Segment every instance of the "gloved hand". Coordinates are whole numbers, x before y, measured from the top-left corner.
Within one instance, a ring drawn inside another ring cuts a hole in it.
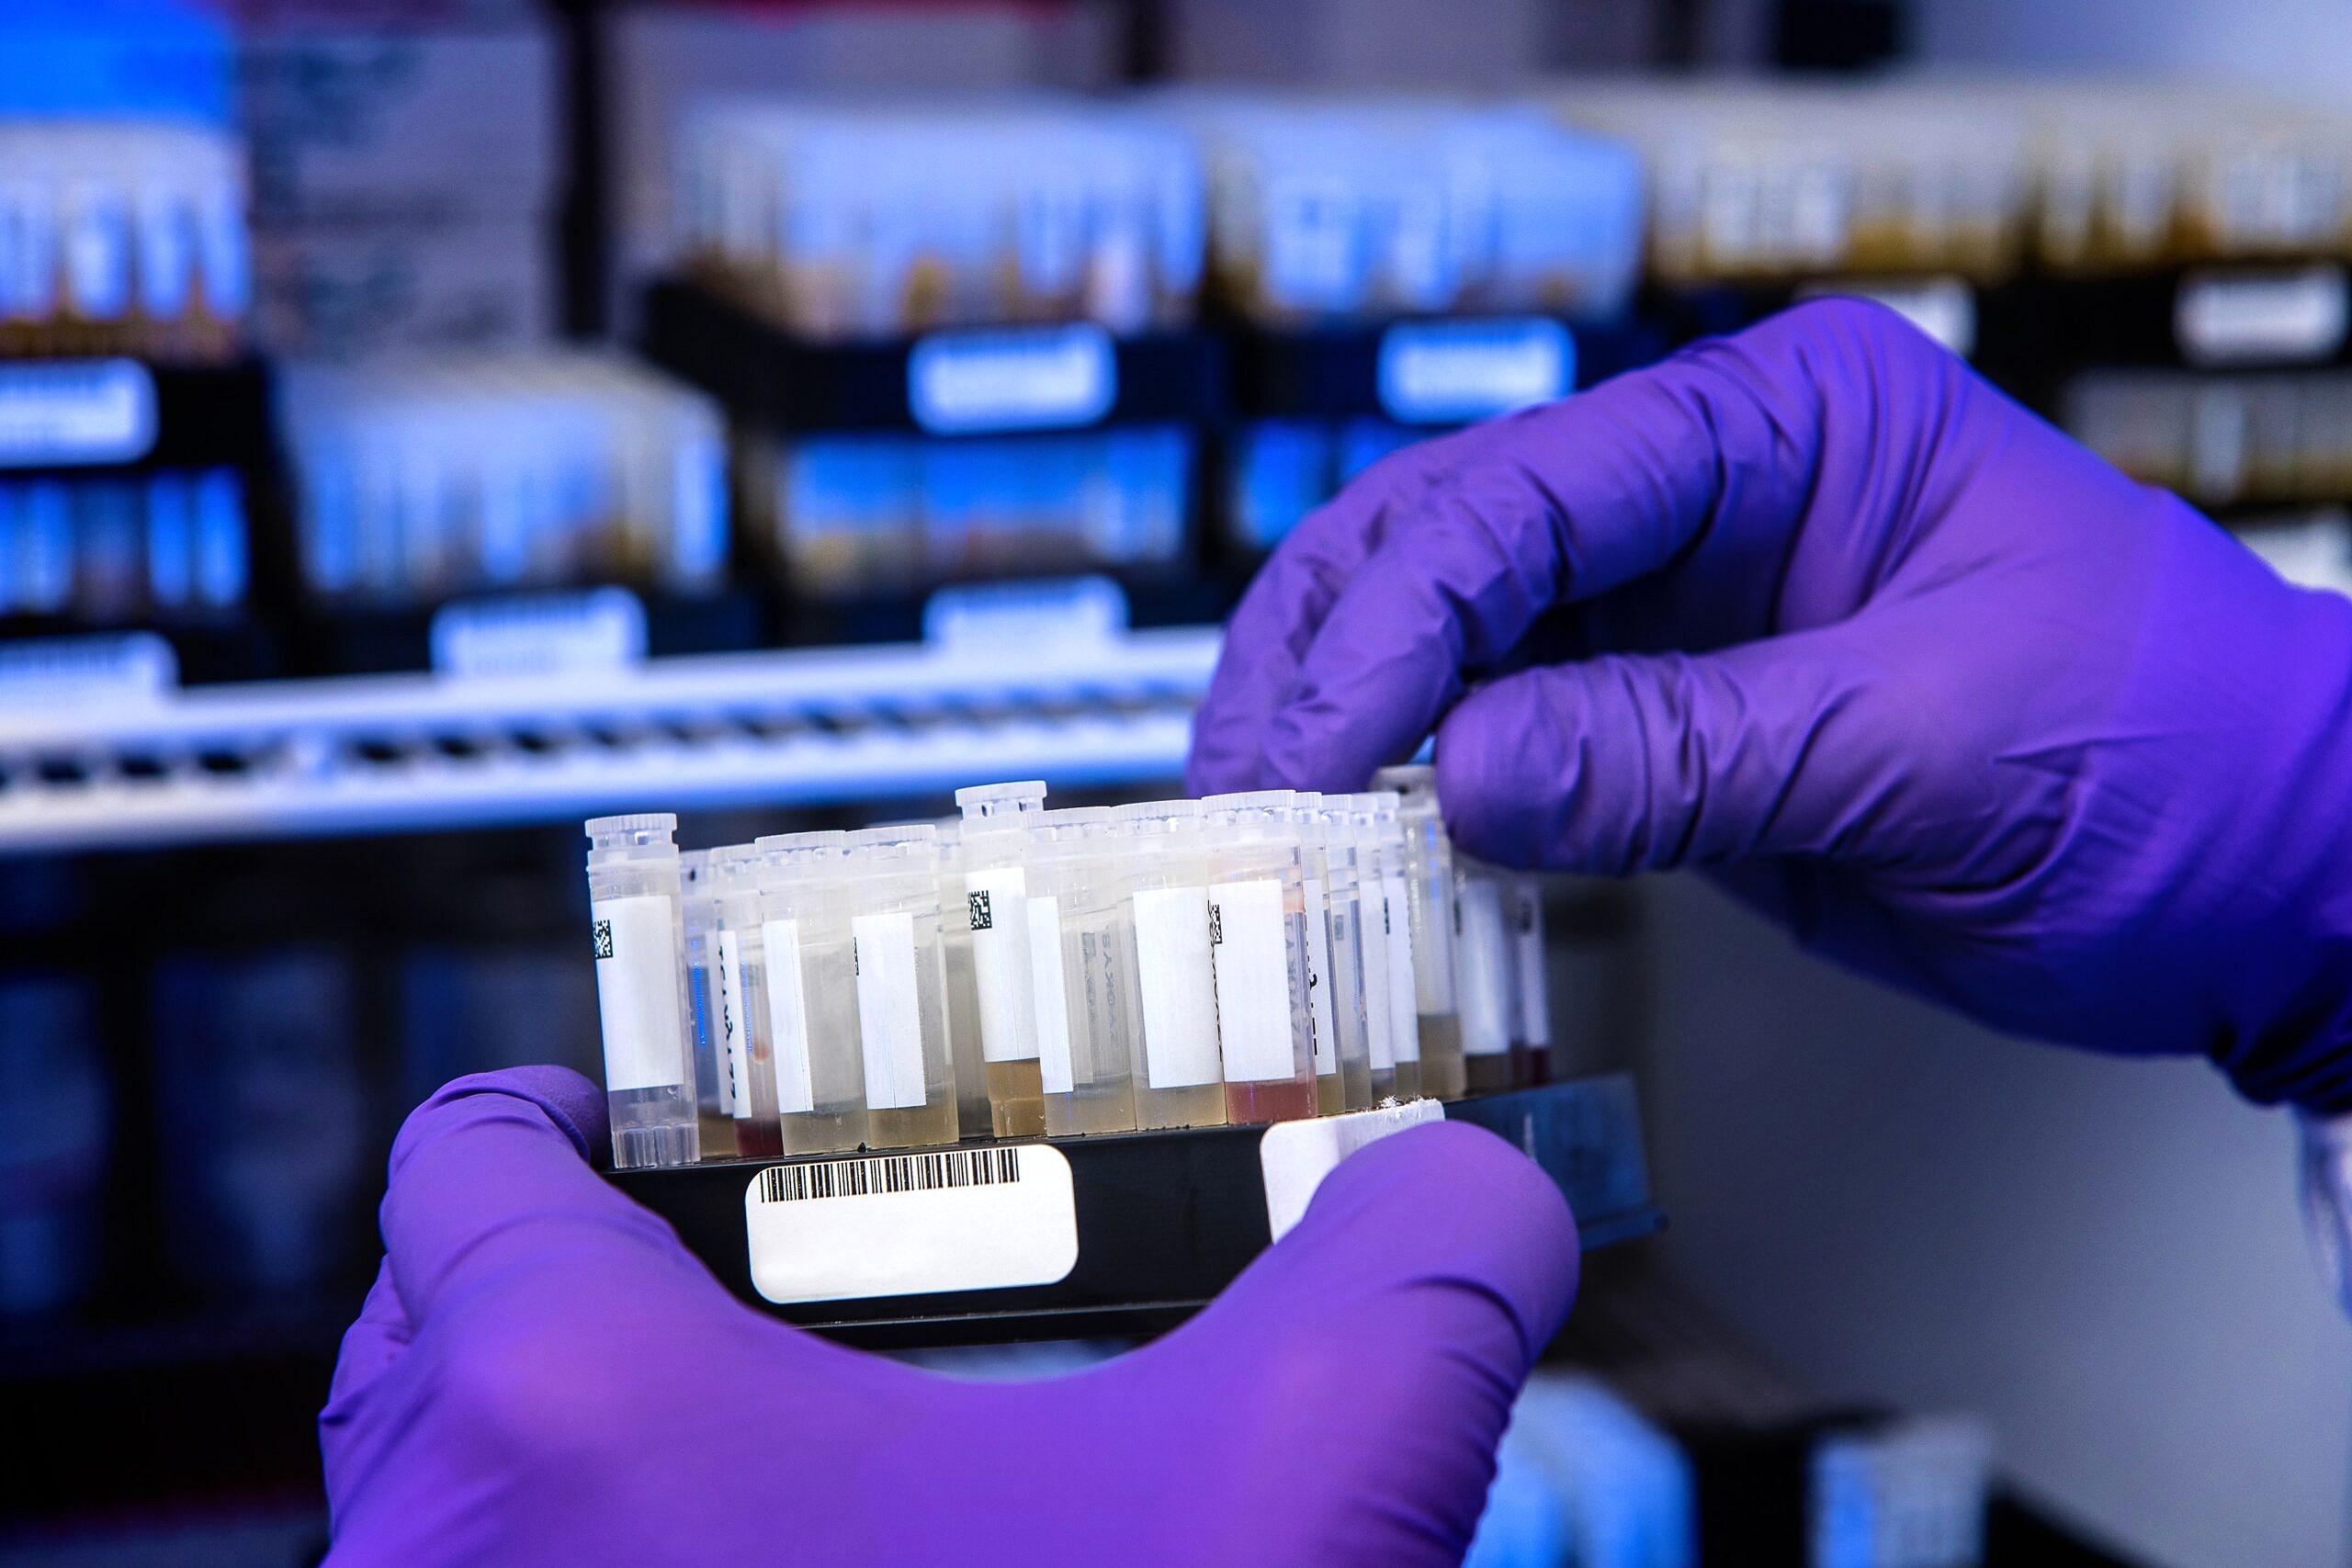
[[[1471,1539],[1512,1397],[1566,1312],[1577,1277],[1577,1237],[1565,1201],[1535,1167],[1490,1134],[1456,1123],[1413,1129],[1359,1151],[1326,1179],[1301,1224],[1193,1321],[1144,1348],[1072,1376],[1019,1384],[960,1382],[836,1346],[769,1318],[729,1296],[662,1222],[597,1178],[583,1156],[607,1137],[602,1092],[565,1069],[532,1067],[457,1080],[413,1112],[396,1143],[381,1217],[388,1258],[359,1320],[347,1334],[321,1428],[333,1522],[331,1564],[777,1562],[842,1564],[1453,1562]]]
[[[1348,790],[1435,731],[1438,790],[1451,829],[1470,851],[1504,863],[1601,873],[1703,865],[1822,953],[2011,1031],[2123,1053],[2207,1053],[2254,1099],[2352,1110],[2352,601],[2290,587],[2230,536],[2167,493],[2136,484],[2005,398],[1887,310],[1849,301],[1812,304],[1581,395],[1397,454],[1301,525],[1238,608],[1195,739],[1189,783],[1197,793],[1277,785]]]

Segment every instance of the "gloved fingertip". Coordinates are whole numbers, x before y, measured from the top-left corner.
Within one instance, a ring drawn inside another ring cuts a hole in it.
[[[1573,769],[1564,767],[1555,730],[1545,717],[1529,710],[1534,682],[1531,673],[1476,688],[1450,710],[1439,723],[1433,756],[1438,796],[1447,828],[1457,845],[1490,863],[1524,867],[1544,863],[1552,847],[1544,819],[1546,804],[1577,787]]]
[[[482,1111],[485,1096],[517,1100],[538,1109],[551,1126],[570,1141],[582,1157],[594,1165],[610,1145],[605,1092],[586,1077],[571,1068],[552,1065],[522,1066],[465,1076],[447,1082],[409,1115],[394,1145],[393,1164],[397,1168],[405,1151],[417,1144],[471,1122]]]

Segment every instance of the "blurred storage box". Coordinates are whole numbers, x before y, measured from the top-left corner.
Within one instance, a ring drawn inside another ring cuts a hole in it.
[[[557,307],[550,236],[538,220],[491,220],[433,223],[390,220],[320,225],[275,225],[263,228],[254,243],[257,333],[274,352],[288,356],[348,362],[427,349],[514,346],[545,340],[554,330]]]

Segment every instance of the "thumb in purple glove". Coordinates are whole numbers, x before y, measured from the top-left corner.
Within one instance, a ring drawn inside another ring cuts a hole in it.
[[[2014,1031],[2109,1050],[2209,1054],[2249,1096],[2335,1111],[2352,1101],[2352,823],[2330,804],[2352,789],[2352,602],[2291,588],[2177,498],[2133,483],[1999,394],[1888,311],[1849,302],[1805,307],[1575,399],[1400,454],[1301,526],[1247,595],[1197,729],[1191,783],[1204,791],[1272,784],[1348,789],[1436,727],[1440,798],[1461,841],[1492,859],[1609,874],[1706,866],[1825,953]]]
[[[1194,1320],[1145,1348],[1078,1374],[1031,1383],[962,1382],[843,1348],[767,1318],[727,1295],[662,1224],[595,1177],[583,1155],[605,1139],[603,1096],[577,1075],[544,1067],[458,1079],[413,1113],[397,1143],[382,1215],[388,1258],[363,1315],[347,1336],[322,1430],[334,1524],[333,1563],[814,1561],[825,1562],[1454,1562],[1467,1547],[1513,1394],[1566,1312],[1577,1275],[1577,1238],[1564,1201],[1534,1166],[1491,1134],[1453,1123],[1412,1130],[1359,1152],[1325,1180],[1303,1221]]]

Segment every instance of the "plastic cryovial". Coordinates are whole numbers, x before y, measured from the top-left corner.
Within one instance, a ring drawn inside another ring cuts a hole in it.
[[[922,824],[870,829],[848,834],[845,886],[849,896],[854,980],[867,1114],[867,1142],[876,1148],[954,1144],[958,1136],[956,1079],[948,1055],[939,893],[942,856],[937,828]]]
[[[1541,880],[1530,873],[1509,874],[1505,886],[1506,919],[1514,949],[1512,968],[1514,986],[1511,1031],[1513,1044],[1523,1056],[1525,1082],[1535,1087],[1552,1082],[1554,1068],[1542,887]]]
[[[1380,824],[1375,804],[1384,797],[1362,794],[1328,797],[1327,811],[1338,818],[1349,840],[1360,902],[1358,958],[1361,964],[1370,1087],[1374,1103],[1418,1097],[1418,1056],[1409,1090],[1400,1094],[1396,1053],[1398,1031],[1391,1017],[1395,989],[1390,981],[1390,956],[1394,947],[1380,862]],[[1404,971],[1409,976],[1408,942]]]
[[[941,865],[940,901],[949,1062],[956,1080],[959,1135],[965,1139],[993,1136],[994,1122],[980,1058],[980,1018],[972,931],[964,878],[960,818],[938,821]]]
[[[767,1157],[782,1153],[763,946],[760,880],[761,857],[754,846],[744,843],[711,851],[704,878],[715,913],[711,940],[716,998],[713,1024],[731,1094],[736,1153],[739,1157]]]
[[[1315,822],[1322,798],[1317,792],[1295,792],[1286,815],[1295,833],[1303,883],[1309,1021],[1318,1114],[1336,1114],[1345,1110],[1345,1093],[1340,1068],[1339,1043],[1333,992],[1328,857]]]
[[[1434,770],[1425,764],[1381,769],[1374,778],[1374,788],[1397,792],[1411,900],[1411,919],[1422,1092],[1433,1098],[1453,1099],[1465,1091],[1454,963],[1456,919],[1451,844],[1443,828],[1435,791]]]
[[[699,1156],[700,1144],[686,998],[679,854],[673,840],[677,819],[671,813],[593,818],[584,825],[590,843],[587,865],[614,1160],[616,1168],[688,1165]]]
[[[1050,1003],[1037,992],[1023,860],[1047,793],[1042,781],[970,786],[955,792],[961,813],[966,916],[971,928],[980,1040],[994,1136],[1040,1136],[1044,1130],[1039,1045],[1039,1012]]]
[[[731,1154],[733,1103],[732,1083],[714,1021],[718,1005],[712,930],[716,913],[707,886],[710,851],[690,849],[680,853],[681,904],[688,1010],[687,1023],[694,1063],[702,1154],[710,1158],[725,1157]]]
[[[1398,814],[1398,797],[1391,791],[1374,791],[1354,796],[1368,815],[1368,830],[1378,874],[1381,929],[1385,937],[1386,1009],[1397,1099],[1419,1099],[1429,1091],[1421,1063],[1421,1034],[1419,1025],[1416,953],[1419,944],[1414,926],[1408,854]]]
[[[1340,1111],[1366,1110],[1376,1102],[1372,1088],[1362,928],[1362,898],[1345,798],[1301,793],[1302,832],[1313,847],[1325,886],[1329,985],[1324,989],[1334,1027]],[[1317,1012],[1317,1101],[1329,1115],[1322,1059],[1321,1012]]]
[[[1209,908],[1218,1030],[1229,1122],[1238,1123],[1310,1118],[1317,1111],[1306,892],[1295,792],[1282,789],[1209,796],[1202,804],[1210,872]]]
[[[1457,911],[1456,980],[1466,1091],[1482,1094],[1508,1089],[1524,1081],[1523,1064],[1512,1043],[1514,981],[1512,943],[1505,920],[1503,882],[1498,870],[1464,856],[1456,860],[1454,906]]]
[[[1126,994],[1134,1001],[1133,1080],[1138,1129],[1221,1124],[1227,1118],[1208,915],[1208,878],[1199,803],[1189,799],[1135,803],[1113,808],[1113,850],[1125,861],[1131,983]]]
[[[845,832],[820,830],[757,840],[762,942],[769,1038],[783,1150],[795,1156],[854,1149],[867,1140],[866,1108],[849,914]]]
[[[1135,1128],[1133,987],[1128,954],[1133,943],[1131,919],[1123,897],[1123,865],[1108,807],[1048,811],[1032,833],[1027,899],[1036,995],[1046,1131],[1056,1136],[1127,1131]]]

